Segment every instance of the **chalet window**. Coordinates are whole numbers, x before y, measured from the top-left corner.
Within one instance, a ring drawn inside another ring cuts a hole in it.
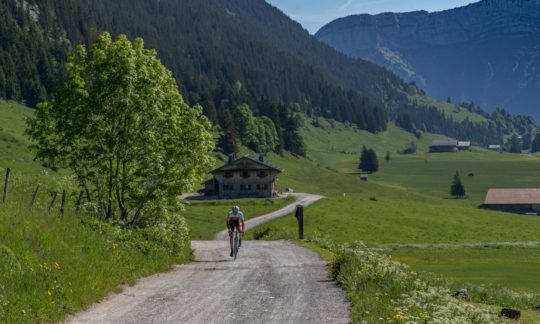
[[[227,171],[227,173],[226,171],[224,177],[227,178],[232,178],[233,176],[232,172]]]
[[[257,184],[257,188],[256,186],[257,190],[261,190],[261,185],[259,184]]]
[[[264,188],[262,189],[267,190],[268,190],[269,187],[268,184],[264,184]]]
[[[251,185],[247,184],[244,184],[240,185],[240,190],[243,191],[247,191],[251,190]]]
[[[233,191],[234,189],[234,185],[230,184],[224,184],[223,187],[223,191]]]
[[[264,171],[259,171],[258,173],[258,177],[263,178],[267,176],[267,173]]]
[[[249,178],[250,176],[249,172],[247,171],[242,171],[241,173],[241,177],[244,178]]]

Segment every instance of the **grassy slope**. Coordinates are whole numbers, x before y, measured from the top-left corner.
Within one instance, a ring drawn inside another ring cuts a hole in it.
[[[454,104],[445,102],[439,101],[434,98],[426,96],[417,96],[410,98],[422,105],[437,107],[440,111],[444,112],[447,117],[452,117],[459,122],[464,120],[467,118],[473,122],[481,122],[486,121],[485,117],[475,113],[469,111]]]
[[[32,109],[26,107],[14,102],[8,102],[0,100],[0,168],[11,167],[15,172],[34,173],[41,171],[43,168],[37,163],[33,161],[33,156],[27,147],[29,143],[23,134],[25,127],[25,118],[30,117],[32,113]]]

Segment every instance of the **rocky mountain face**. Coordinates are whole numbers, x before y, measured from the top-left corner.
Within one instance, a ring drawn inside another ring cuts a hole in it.
[[[406,80],[415,82],[429,94],[442,99],[450,98],[454,101],[472,101],[489,109],[501,107],[516,113],[532,115],[540,120],[540,0],[484,0],[467,6],[445,11],[430,13],[423,11],[404,13],[385,13],[377,15],[356,15],[338,19],[321,28],[316,35],[318,39],[353,57],[366,59],[390,69]]]

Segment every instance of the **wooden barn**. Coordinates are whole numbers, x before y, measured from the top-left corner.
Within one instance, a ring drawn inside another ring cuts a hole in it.
[[[540,214],[540,188],[510,188],[508,189],[489,189],[486,196],[484,203],[481,208],[514,213],[525,214]]]
[[[276,196],[278,192],[276,182],[276,176],[284,171],[284,170],[265,161],[264,156],[261,154],[258,159],[247,155],[237,159],[231,157],[228,163],[210,172],[213,177],[204,183],[205,187],[206,195],[215,196],[222,199],[228,199],[254,197],[260,198]]]

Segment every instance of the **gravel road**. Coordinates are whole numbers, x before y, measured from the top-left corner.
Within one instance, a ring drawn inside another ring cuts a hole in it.
[[[112,295],[102,302],[95,304],[88,310],[67,319],[66,323],[349,323],[348,304],[342,290],[332,281],[328,279],[326,264],[316,253],[285,241],[244,241],[235,262],[228,256],[229,250],[228,242],[224,239],[211,241],[193,241],[192,246],[195,251],[195,260],[190,264],[175,267],[172,271],[143,278],[135,286],[125,288],[122,293]],[[285,215],[293,211],[296,203],[289,206],[292,209],[282,210]],[[297,203],[305,203],[301,199],[309,196],[301,196]]]

